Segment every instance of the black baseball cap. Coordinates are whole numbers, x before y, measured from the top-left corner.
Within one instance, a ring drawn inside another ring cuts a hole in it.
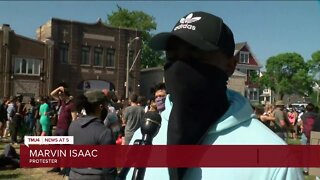
[[[150,45],[152,49],[157,50],[166,50],[167,42],[170,37],[175,36],[200,49],[205,51],[209,51],[220,50],[229,56],[233,56],[235,47],[235,44],[232,31],[229,28],[223,21],[221,18],[216,16],[209,13],[198,11],[200,12],[192,12],[186,15],[178,21],[174,27],[171,32],[166,32],[160,33],[154,36],[151,40]]]

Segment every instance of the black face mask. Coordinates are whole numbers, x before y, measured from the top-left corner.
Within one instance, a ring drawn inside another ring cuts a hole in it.
[[[169,92],[171,100],[173,101],[173,105],[169,119],[167,142],[168,145],[188,144],[200,144],[209,127],[221,117],[228,109],[229,105],[226,93],[228,76],[223,71],[216,67],[206,64],[198,63],[198,60],[192,60],[188,61],[180,61],[168,62],[165,66],[165,78],[167,91]],[[185,169],[170,169],[169,172],[171,179],[181,178],[185,171]]]
[[[168,135],[167,143],[172,145],[181,144],[199,144],[202,137],[211,125],[225,113],[228,107],[228,102],[226,93],[228,76],[223,71],[216,67],[206,64],[200,63],[196,60],[190,61],[176,61],[167,63],[165,67],[165,77],[167,90],[173,103],[173,107],[169,118]]]

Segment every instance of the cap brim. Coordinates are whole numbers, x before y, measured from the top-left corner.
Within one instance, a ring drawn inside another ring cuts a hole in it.
[[[186,33],[185,31],[175,31],[173,32],[168,32],[160,33],[156,35],[151,39],[150,43],[150,47],[155,50],[166,50],[167,48],[167,43],[170,38],[174,36],[179,38],[196,47],[202,50],[207,51],[218,50],[219,48],[220,47],[216,46],[209,42],[203,39],[199,34],[191,32]]]

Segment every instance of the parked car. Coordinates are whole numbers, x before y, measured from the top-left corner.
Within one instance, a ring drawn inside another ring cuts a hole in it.
[[[309,104],[307,103],[301,103],[297,102],[299,103],[294,103],[290,104],[293,106],[291,107],[297,108],[301,108],[302,107],[307,108],[305,107]]]

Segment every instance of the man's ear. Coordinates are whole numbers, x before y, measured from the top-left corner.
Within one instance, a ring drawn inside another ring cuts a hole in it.
[[[228,57],[227,70],[227,74],[230,78],[231,77],[235,70],[237,63],[237,62],[236,58],[232,57],[230,57],[229,59]]]

